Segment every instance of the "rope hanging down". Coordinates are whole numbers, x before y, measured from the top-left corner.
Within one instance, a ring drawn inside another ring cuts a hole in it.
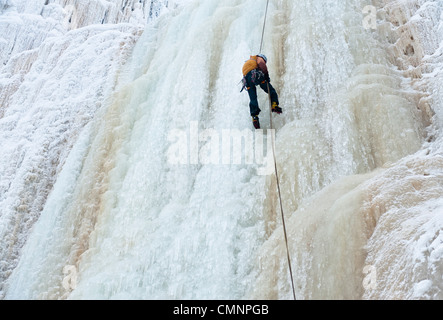
[[[281,191],[278,172],[276,159],[275,146],[275,135],[271,132],[272,142],[272,148],[274,165],[276,180],[278,191],[279,201],[281,212],[282,222],[286,247],[287,257],[291,281],[292,289],[294,300],[296,300],[296,297],[292,269],[288,243],[287,230],[286,232],[285,218],[282,203]],[[272,115],[272,104],[271,97],[270,93],[269,93],[270,107],[270,127],[272,132],[273,128]],[[269,83],[267,83],[268,92],[270,91],[269,87]]]
[[[272,107],[272,103],[269,85],[269,82],[267,82],[267,87],[269,99],[270,107],[270,123],[272,142],[272,148],[274,165],[276,180],[278,191],[279,201],[281,213],[284,236],[286,247],[287,257],[293,295],[294,300],[296,300],[296,297],[294,284],[293,275],[289,250],[287,233],[286,229],[285,218],[282,203],[281,191],[277,166],[275,148],[275,135],[273,134]],[[260,48],[260,53],[262,52],[262,48],[267,17],[269,2],[269,0],[267,0],[265,15],[262,34]]]
[[[267,0],[265,15],[264,20],[262,34],[261,40],[259,53],[262,53],[262,48],[264,36],[265,29],[267,17],[269,2],[269,0]]]

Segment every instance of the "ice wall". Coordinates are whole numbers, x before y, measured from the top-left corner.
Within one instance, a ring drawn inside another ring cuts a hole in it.
[[[244,298],[291,299],[291,293],[274,176],[257,176],[258,164],[215,164],[187,153],[184,166],[169,163],[169,146],[177,141],[192,150],[192,134],[204,132],[197,151],[207,151],[207,143],[220,137],[224,130],[243,130],[251,126],[247,108],[248,96],[239,94],[237,86],[242,63],[259,48],[264,9],[253,0],[188,1],[146,26],[124,67],[114,73],[112,85],[104,84],[106,101],[78,130],[72,151],[66,152],[49,187],[36,188],[50,194],[33,216],[39,218],[29,235],[26,227],[21,233],[27,244],[11,258],[4,259],[8,274],[21,258],[4,288],[6,299],[240,299]],[[272,81],[279,92],[285,116],[276,118],[278,167],[280,174],[298,299],[350,299],[441,298],[442,223],[441,214],[442,159],[441,150],[440,48],[441,28],[439,23],[442,4],[437,1],[375,1],[371,4],[378,10],[375,30],[363,26],[365,1],[277,1],[271,1],[264,50],[268,56]],[[13,209],[3,224],[5,233],[22,223],[10,223],[17,215]],[[265,129],[269,123],[269,115],[264,111],[260,118]],[[266,110],[266,95],[259,93],[262,109]],[[12,248],[20,248],[18,240],[11,240]],[[66,34],[89,30],[87,26]],[[7,195],[5,202],[20,199]]]
[[[297,128],[294,123],[292,133],[281,130],[278,143],[293,141],[294,154],[283,157],[295,165],[281,165],[281,171],[294,177],[295,185],[286,199],[295,199],[286,203],[296,208],[301,185],[305,187],[325,180],[323,175],[314,175],[308,170],[299,170],[300,164],[313,159],[311,166],[328,163],[327,155],[338,160],[326,174],[344,174],[348,176],[337,180],[307,200],[290,216],[288,224],[298,297],[308,299],[441,299],[442,226],[441,194],[442,186],[441,122],[441,83],[438,61],[442,33],[440,22],[442,3],[433,1],[386,1],[373,3],[377,8],[377,29],[372,32],[375,41],[354,38],[353,60],[360,63],[335,93],[327,95],[326,110],[320,108],[326,116],[326,131],[332,139],[310,139],[303,121],[297,126],[303,141],[290,138]],[[251,298],[290,298],[290,288],[284,248],[283,236],[281,230],[274,233],[262,248],[261,272]],[[311,149],[318,150],[312,159],[308,156]],[[377,169],[369,174],[352,175]],[[328,155],[325,145],[333,151]],[[316,118],[325,118],[321,113]],[[346,38],[352,39],[345,31]]]
[[[398,57],[397,61],[403,65],[410,75],[412,86],[425,93],[424,98],[419,101],[419,106],[433,116],[426,141],[419,152],[397,163],[378,179],[371,181],[366,190],[371,195],[363,207],[365,211],[371,213],[376,224],[367,246],[368,255],[365,263],[374,267],[377,272],[377,286],[367,286],[363,297],[367,299],[433,299],[438,300],[443,298],[443,289],[441,280],[443,276],[442,262],[443,258],[443,212],[441,202],[443,165],[441,120],[443,116],[441,106],[441,91],[442,87],[440,67],[441,46],[443,37],[441,22],[443,7],[441,1],[397,1],[387,6],[386,11],[395,31],[400,35],[400,39],[393,48]]]
[[[54,187],[54,198],[50,198],[25,247],[17,270],[11,277],[6,298],[64,298],[71,291],[63,286],[63,268],[70,264],[83,274],[70,298],[167,298],[242,297],[246,289],[237,282],[250,283],[251,257],[258,247],[264,231],[261,204],[248,194],[263,194],[258,181],[263,181],[253,166],[177,166],[167,163],[168,131],[179,129],[189,132],[190,120],[198,121],[198,128],[229,128],[232,121],[235,128],[243,129],[250,124],[248,113],[231,113],[233,106],[240,106],[245,97],[239,94],[232,77],[239,70],[248,46],[248,41],[238,48],[238,42],[245,42],[243,33],[231,32],[243,26],[242,20],[252,3],[197,1],[176,12],[174,17],[164,16],[146,30],[123,74],[125,80],[133,75],[134,79],[118,91],[106,113],[100,116],[92,127],[91,147],[81,167],[72,159],[73,166],[64,166],[62,174],[75,180],[60,179]],[[226,69],[210,62],[223,59]],[[56,194],[65,194],[62,204]],[[222,88],[234,91],[229,96]],[[73,151],[70,157],[79,158]]]
[[[0,297],[5,280],[17,263],[20,249],[25,242],[29,230],[40,215],[47,198],[68,155],[80,132],[102,107],[115,88],[120,67],[127,59],[146,22],[160,13],[164,3],[160,1],[63,1],[41,1],[1,0],[0,6],[0,146],[2,153],[0,164],[0,236],[2,240],[0,248]]]

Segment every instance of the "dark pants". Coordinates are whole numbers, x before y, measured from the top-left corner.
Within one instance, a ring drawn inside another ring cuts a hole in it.
[[[255,85],[252,79],[252,72],[249,72],[245,77],[246,81],[246,85],[249,89],[247,90],[249,95],[250,101],[250,110],[251,116],[255,116],[260,114],[261,110],[258,103],[257,96],[256,83]],[[271,97],[271,101],[279,104],[278,95],[276,91],[270,83],[269,84],[270,93]],[[261,89],[268,93],[268,87],[267,89],[268,84],[262,79],[257,79],[258,85],[260,85]]]

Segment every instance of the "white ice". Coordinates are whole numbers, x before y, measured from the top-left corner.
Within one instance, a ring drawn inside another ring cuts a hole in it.
[[[30,21],[41,32],[37,42],[27,48],[11,48],[11,39],[4,36],[0,44],[11,53],[0,56],[6,62],[1,74],[0,140],[7,156],[0,160],[0,203],[2,210],[0,217],[2,293],[8,299],[292,299],[275,179],[257,174],[258,163],[205,164],[203,157],[193,164],[193,151],[208,152],[207,146],[229,130],[252,132],[246,93],[239,94],[242,63],[252,54],[258,53],[265,7],[252,0],[192,1],[173,2],[148,21],[142,7],[132,15],[116,14],[109,3],[110,23],[101,25],[106,3],[101,0],[92,5],[97,16],[77,15],[75,28],[63,26],[63,9],[55,4],[46,18],[38,14],[43,2],[35,1],[25,9],[19,0],[0,14],[0,23],[19,35],[21,21]],[[277,130],[276,153],[298,299],[442,299],[442,215],[443,157],[441,145],[442,93],[442,3],[438,1],[390,1],[376,4],[378,22],[374,31],[363,26],[365,1],[271,1],[263,50],[268,57],[272,83],[278,90],[284,114],[273,119]],[[168,157],[172,133],[182,132],[187,165],[170,164]],[[266,94],[259,92],[264,130],[270,128]],[[193,143],[193,123],[202,135],[197,148]]]

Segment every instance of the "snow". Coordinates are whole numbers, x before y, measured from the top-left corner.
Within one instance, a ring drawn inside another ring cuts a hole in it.
[[[249,130],[248,98],[236,88],[244,60],[258,51],[264,10],[253,0],[101,1],[50,1],[0,0],[0,61],[0,148],[3,152],[0,163],[0,298],[14,299],[292,299],[274,176],[257,176],[258,163],[243,164],[198,161],[181,165],[168,163],[169,133],[174,132],[189,133],[195,123],[200,132],[221,134],[227,130]],[[279,93],[285,115],[275,118],[277,158],[297,294],[299,299],[442,299],[443,220],[442,67],[443,34],[441,25],[442,1],[385,1],[377,7],[377,30],[367,30],[362,26],[364,0],[294,2],[290,1],[271,1],[264,46],[273,83]],[[76,271],[75,286],[66,287],[67,270]],[[270,120],[267,112],[261,113],[261,121],[266,129]],[[266,95],[259,93],[260,104],[265,112]],[[199,152],[207,150],[202,143]]]
[[[397,181],[393,183],[392,178],[384,180],[383,188],[390,190],[385,197],[383,192],[373,201],[386,210],[377,223],[374,233],[368,243],[369,254],[366,263],[374,266],[377,270],[377,289],[365,291],[365,298],[372,299],[384,299],[388,297],[398,299],[442,299],[441,282],[443,271],[441,267],[443,244],[442,238],[443,218],[442,201],[440,197],[442,191],[442,174],[441,170],[427,176],[411,175],[403,178],[404,174],[398,172]],[[410,170],[421,169],[415,160],[407,163],[408,166],[415,165]],[[402,193],[396,194],[395,201],[388,201],[391,191]],[[441,156],[439,160],[441,166]],[[429,168],[431,163],[427,163]],[[376,182],[380,185],[380,181]]]
[[[3,286],[3,282],[17,263],[17,256],[26,239],[28,232],[41,213],[47,198],[68,155],[84,126],[91,121],[111,95],[117,83],[120,66],[124,64],[143,28],[140,20],[135,23],[124,23],[102,25],[93,23],[93,11],[84,11],[82,16],[91,16],[91,25],[69,31],[66,27],[63,8],[58,4],[53,3],[45,7],[42,2],[8,2],[9,7],[0,17],[1,37],[0,102],[0,137],[2,154],[0,169],[0,201],[1,205],[0,224],[0,234],[4,242],[0,249],[0,293]],[[12,227],[16,232],[10,233]],[[106,6],[113,5],[108,1]]]
[[[394,56],[387,59],[395,64],[383,63],[383,56],[378,55],[371,58],[371,54],[379,52],[372,40],[354,42],[374,46],[369,52],[363,49],[356,52],[364,56],[353,60],[365,62],[353,70],[342,91],[326,95],[332,98],[327,103],[326,113],[330,148],[338,147],[332,154],[324,147],[329,142],[317,133],[322,131],[314,128],[306,132],[306,119],[322,118],[324,112],[322,108],[312,108],[307,96],[299,108],[311,107],[295,116],[298,120],[280,130],[277,142],[283,182],[285,178],[292,181],[282,188],[293,192],[284,196],[284,201],[294,213],[287,221],[298,299],[442,299],[441,212],[442,177],[441,130],[441,85],[440,72],[441,32],[438,21],[442,7],[440,2],[422,2],[422,7],[415,1],[402,2],[393,1],[378,11],[391,23],[378,25],[379,45],[385,45]],[[291,299],[282,230],[277,230],[261,249],[260,258],[261,268],[256,286],[250,297],[255,298]],[[411,44],[412,38],[416,54],[410,57],[402,50]],[[287,80],[295,91],[309,87],[311,82],[303,77],[303,85],[294,86]],[[374,282],[367,282],[364,270],[373,270]],[[335,168],[328,168],[330,161],[325,155],[336,157]],[[310,160],[312,171],[297,168]],[[370,167],[377,170],[368,175],[352,175],[367,172]],[[325,188],[317,184],[322,181],[331,183]],[[308,185],[317,186],[317,190],[304,190]],[[322,110],[320,115],[311,116],[315,110]],[[308,72],[304,77],[311,77],[317,73]],[[305,93],[299,92],[297,96],[300,101]],[[374,97],[374,91],[380,95],[380,100]],[[313,145],[315,152],[305,150]],[[313,52],[321,56],[321,48]],[[337,179],[340,173],[348,176]],[[294,154],[289,151],[293,144]],[[372,59],[375,64],[367,64]]]

